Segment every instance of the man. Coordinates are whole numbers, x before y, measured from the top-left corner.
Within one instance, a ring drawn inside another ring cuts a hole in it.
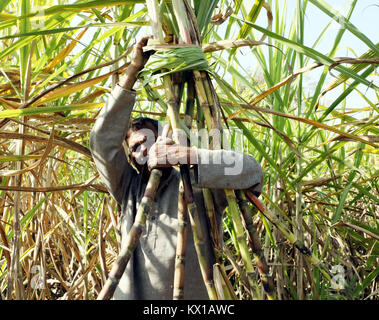
[[[114,294],[114,299],[172,299],[176,245],[178,196],[180,173],[172,167],[178,164],[191,163],[195,202],[199,210],[203,210],[203,202],[201,188],[210,188],[214,198],[219,228],[222,226],[222,216],[227,204],[223,189],[249,189],[259,196],[262,186],[262,169],[253,157],[230,150],[208,150],[176,145],[172,140],[160,137],[155,141],[158,136],[157,124],[154,120],[143,118],[130,123],[130,117],[135,101],[136,93],[133,89],[138,73],[144,66],[148,59],[142,49],[147,43],[148,37],[144,37],[136,45],[132,61],[121,81],[112,91],[106,105],[99,115],[90,135],[90,146],[96,166],[104,183],[121,208],[121,222],[122,246],[126,246],[126,239],[141,201],[149,176],[149,170],[159,168],[164,172],[146,226],[135,251]],[[209,299],[203,282],[191,232],[188,235],[185,270],[184,299]],[[240,175],[224,175],[230,165],[218,160],[223,159],[238,159],[241,170]],[[122,145],[125,139],[129,149],[129,160]]]

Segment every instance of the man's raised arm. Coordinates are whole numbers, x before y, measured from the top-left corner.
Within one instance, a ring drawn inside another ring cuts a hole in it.
[[[127,133],[131,114],[135,102],[136,92],[132,89],[136,81],[138,72],[143,68],[147,60],[142,51],[143,46],[147,43],[148,37],[144,37],[138,42],[134,50],[134,56],[128,68],[118,84],[111,92],[106,104],[101,111],[90,134],[90,148],[97,168],[102,180],[113,197],[114,197],[120,205],[126,190],[129,186],[132,178],[136,173],[132,166],[128,162],[122,145]]]

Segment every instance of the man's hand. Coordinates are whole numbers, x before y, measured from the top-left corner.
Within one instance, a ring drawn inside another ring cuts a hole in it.
[[[139,71],[143,69],[143,68],[147,62],[151,54],[151,52],[143,52],[143,47],[146,46],[149,39],[153,37],[147,36],[140,39],[135,46],[134,50],[133,59],[132,57],[130,68],[134,68]]]
[[[121,79],[119,85],[123,88],[128,90],[132,89],[137,79],[137,74],[142,70],[149,58],[151,52],[143,53],[143,47],[147,45],[147,43],[151,36],[147,36],[140,39],[136,44],[134,50],[133,57],[129,66],[125,74]]]
[[[177,144],[171,139],[167,138],[158,137],[156,142],[150,149],[148,155],[148,166],[149,170],[157,168],[171,167],[176,165],[185,164],[197,164],[197,153],[195,148],[184,146]]]

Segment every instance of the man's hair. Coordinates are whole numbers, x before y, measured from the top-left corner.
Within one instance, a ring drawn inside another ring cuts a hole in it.
[[[126,141],[128,139],[131,133],[131,132],[140,130],[141,129],[145,128],[149,128],[149,123],[154,130],[155,130],[156,134],[158,134],[159,126],[159,122],[156,120],[146,117],[139,117],[137,118],[136,118],[130,122],[126,137]]]

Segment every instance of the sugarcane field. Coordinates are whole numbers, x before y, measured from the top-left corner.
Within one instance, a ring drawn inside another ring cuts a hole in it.
[[[0,300],[186,300],[190,301],[301,300],[378,301],[379,297],[379,84],[378,1],[372,0],[12,0],[0,0]],[[187,316],[225,314],[236,315],[238,307],[226,304],[190,304],[185,310],[173,304],[166,305],[150,303],[140,310],[140,315],[175,317],[186,312]]]

